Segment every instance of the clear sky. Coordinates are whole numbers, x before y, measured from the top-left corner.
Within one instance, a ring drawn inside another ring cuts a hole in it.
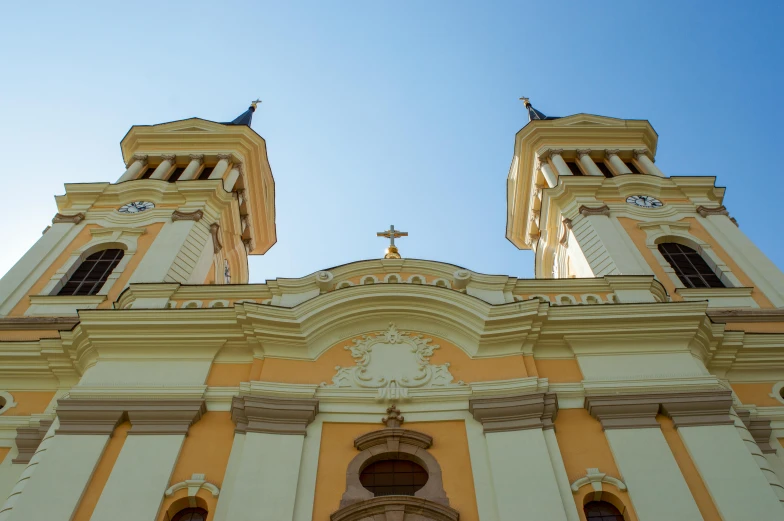
[[[650,120],[660,137],[657,163],[666,175],[714,175],[727,192],[725,203],[742,228],[780,268],[784,263],[780,224],[784,199],[782,82],[784,5],[780,2],[462,2],[433,1],[203,2],[12,2],[4,4],[0,40],[0,207],[3,274],[37,239],[56,211],[53,195],[63,193],[63,183],[115,181],[124,170],[118,142],[133,124],[153,124],[195,116],[218,121],[233,119],[257,96],[263,100],[252,127],[266,139],[276,187],[278,243],[264,256],[251,258],[251,281],[302,276],[322,268],[384,255],[385,241],[374,234],[392,225],[411,234],[398,242],[403,256],[450,262],[480,272],[533,277],[533,254],[518,250],[505,239],[505,184],[513,149],[514,134],[528,121],[518,97],[525,95],[545,114],[556,116],[585,112],[608,116]]]

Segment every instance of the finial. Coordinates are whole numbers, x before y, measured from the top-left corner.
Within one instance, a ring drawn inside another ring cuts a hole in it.
[[[525,107],[528,113],[529,121],[538,120],[553,119],[555,118],[549,118],[545,115],[533,107],[531,103],[529,98],[525,97],[521,97],[520,100],[523,101]]]
[[[387,259],[400,259],[401,257],[397,248],[394,241],[396,238],[408,236],[408,232],[402,232],[394,229],[394,225],[390,225],[390,229],[386,231],[382,232],[377,232],[377,236],[381,237],[385,237],[390,239],[390,245],[386,250],[384,258]]]
[[[400,428],[405,418],[400,414],[401,411],[397,409],[395,403],[386,409],[387,417],[382,418],[382,422],[386,425],[387,428]]]
[[[250,107],[251,109],[255,111],[257,107],[257,103],[258,104],[262,102],[260,99],[255,99],[257,100],[252,101]]]
[[[525,107],[527,108],[531,105],[530,100],[530,99],[526,97],[522,97],[518,99],[522,101],[523,101]]]

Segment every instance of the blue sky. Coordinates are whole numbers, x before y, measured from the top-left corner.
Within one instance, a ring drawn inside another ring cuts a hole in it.
[[[115,181],[124,170],[118,143],[132,124],[150,124],[196,116],[223,122],[236,116],[257,96],[263,100],[252,127],[266,139],[276,187],[278,243],[264,256],[251,259],[251,281],[301,276],[319,269],[384,254],[384,241],[374,235],[392,223],[411,234],[398,242],[403,256],[451,262],[480,272],[533,277],[533,254],[518,250],[505,239],[505,181],[513,151],[514,134],[528,121],[518,97],[526,94],[547,115],[585,113],[650,120],[660,137],[657,164],[668,175],[716,175],[718,185],[727,187],[726,205],[748,235],[781,267],[784,263],[780,229],[784,180],[782,161],[782,68],[784,49],[780,36],[784,8],[780,2],[443,2],[192,2],[114,2],[14,2],[4,6],[0,46],[0,206],[3,273],[33,244],[56,211],[53,195],[63,193],[63,182]]]

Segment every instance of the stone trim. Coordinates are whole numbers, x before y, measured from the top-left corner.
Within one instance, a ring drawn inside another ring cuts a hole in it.
[[[56,214],[52,220],[52,224],[63,223],[67,223],[78,224],[85,219],[85,214],[81,212],[73,215],[66,215],[59,213]]]
[[[748,310],[738,309],[730,310],[707,310],[706,313],[713,323],[747,322],[775,322],[784,321],[784,309],[752,309]]]
[[[585,476],[574,481],[570,486],[571,489],[574,494],[578,493],[579,489],[584,486],[590,483],[595,493],[601,494],[603,490],[602,483],[610,484],[616,487],[621,491],[626,491],[627,488],[624,482],[619,479],[609,476],[599,471],[598,468],[586,468],[586,476]],[[598,500],[596,497],[594,500]]]
[[[388,428],[378,431],[374,431],[358,437],[354,440],[354,445],[357,450],[363,451],[376,446],[383,446],[390,450],[396,451],[401,442],[424,449],[429,449],[432,445],[432,437],[426,434],[416,431],[400,428]]]
[[[724,205],[721,205],[717,207],[706,207],[701,205],[697,206],[696,210],[702,217],[706,217],[710,215],[724,215],[729,216],[729,213]]]
[[[200,210],[196,210],[192,212],[183,212],[179,210],[175,210],[171,216],[171,221],[180,221],[189,220],[199,222],[203,217],[203,212]]]
[[[731,425],[735,422],[730,418],[729,412],[732,405],[731,390],[717,390],[715,391],[700,391],[681,393],[655,393],[589,396],[585,400],[585,407],[593,417],[600,421],[604,430],[630,428],[661,428],[655,417],[660,411],[673,419],[675,428],[710,425]]]
[[[578,210],[579,213],[584,216],[599,215],[610,216],[610,208],[605,204],[598,207],[588,207],[584,205],[581,205]]]
[[[459,521],[459,512],[451,507],[434,502],[424,498],[408,496],[381,496],[355,503],[331,514],[329,521]]]
[[[231,416],[236,425],[235,432],[240,433],[255,432],[260,433],[305,435],[307,427],[315,418],[319,411],[319,403],[317,399],[307,399],[279,398],[248,396],[235,396],[232,400]]]
[[[73,435],[94,434],[111,435],[115,427],[125,418],[133,425],[127,434],[187,434],[190,425],[198,421],[206,410],[204,401],[199,399],[163,400],[111,400],[77,399],[59,399],[57,407],[57,414],[60,419],[60,426],[55,434]]]
[[[214,253],[217,254],[222,250],[222,244],[220,240],[220,225],[217,223],[212,223],[210,226],[210,231],[213,241]]]
[[[15,442],[18,450],[18,456],[12,460],[12,464],[28,464],[32,458],[52,424],[54,420],[41,420],[38,427],[25,427],[17,428],[17,433]]]
[[[763,454],[776,454],[776,450],[770,443],[770,439],[772,431],[771,422],[770,418],[759,418],[755,419],[750,419],[746,424],[749,431]]]
[[[532,429],[554,429],[553,421],[557,415],[558,407],[555,393],[535,393],[501,397],[470,399],[469,404],[469,410],[477,421],[482,422],[484,433]]]
[[[4,317],[0,319],[0,331],[13,330],[38,330],[55,329],[59,331],[71,331],[81,320],[77,317]]]

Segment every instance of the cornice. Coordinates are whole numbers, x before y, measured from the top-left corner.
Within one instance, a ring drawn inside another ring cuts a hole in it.
[[[76,317],[0,317],[0,331],[33,330],[40,330],[55,329],[61,331],[71,330],[80,320]]]
[[[708,310],[707,315],[713,322],[720,323],[726,323],[747,322],[751,323],[770,322],[784,322],[784,309],[757,309],[743,310],[739,309],[737,310]]]

